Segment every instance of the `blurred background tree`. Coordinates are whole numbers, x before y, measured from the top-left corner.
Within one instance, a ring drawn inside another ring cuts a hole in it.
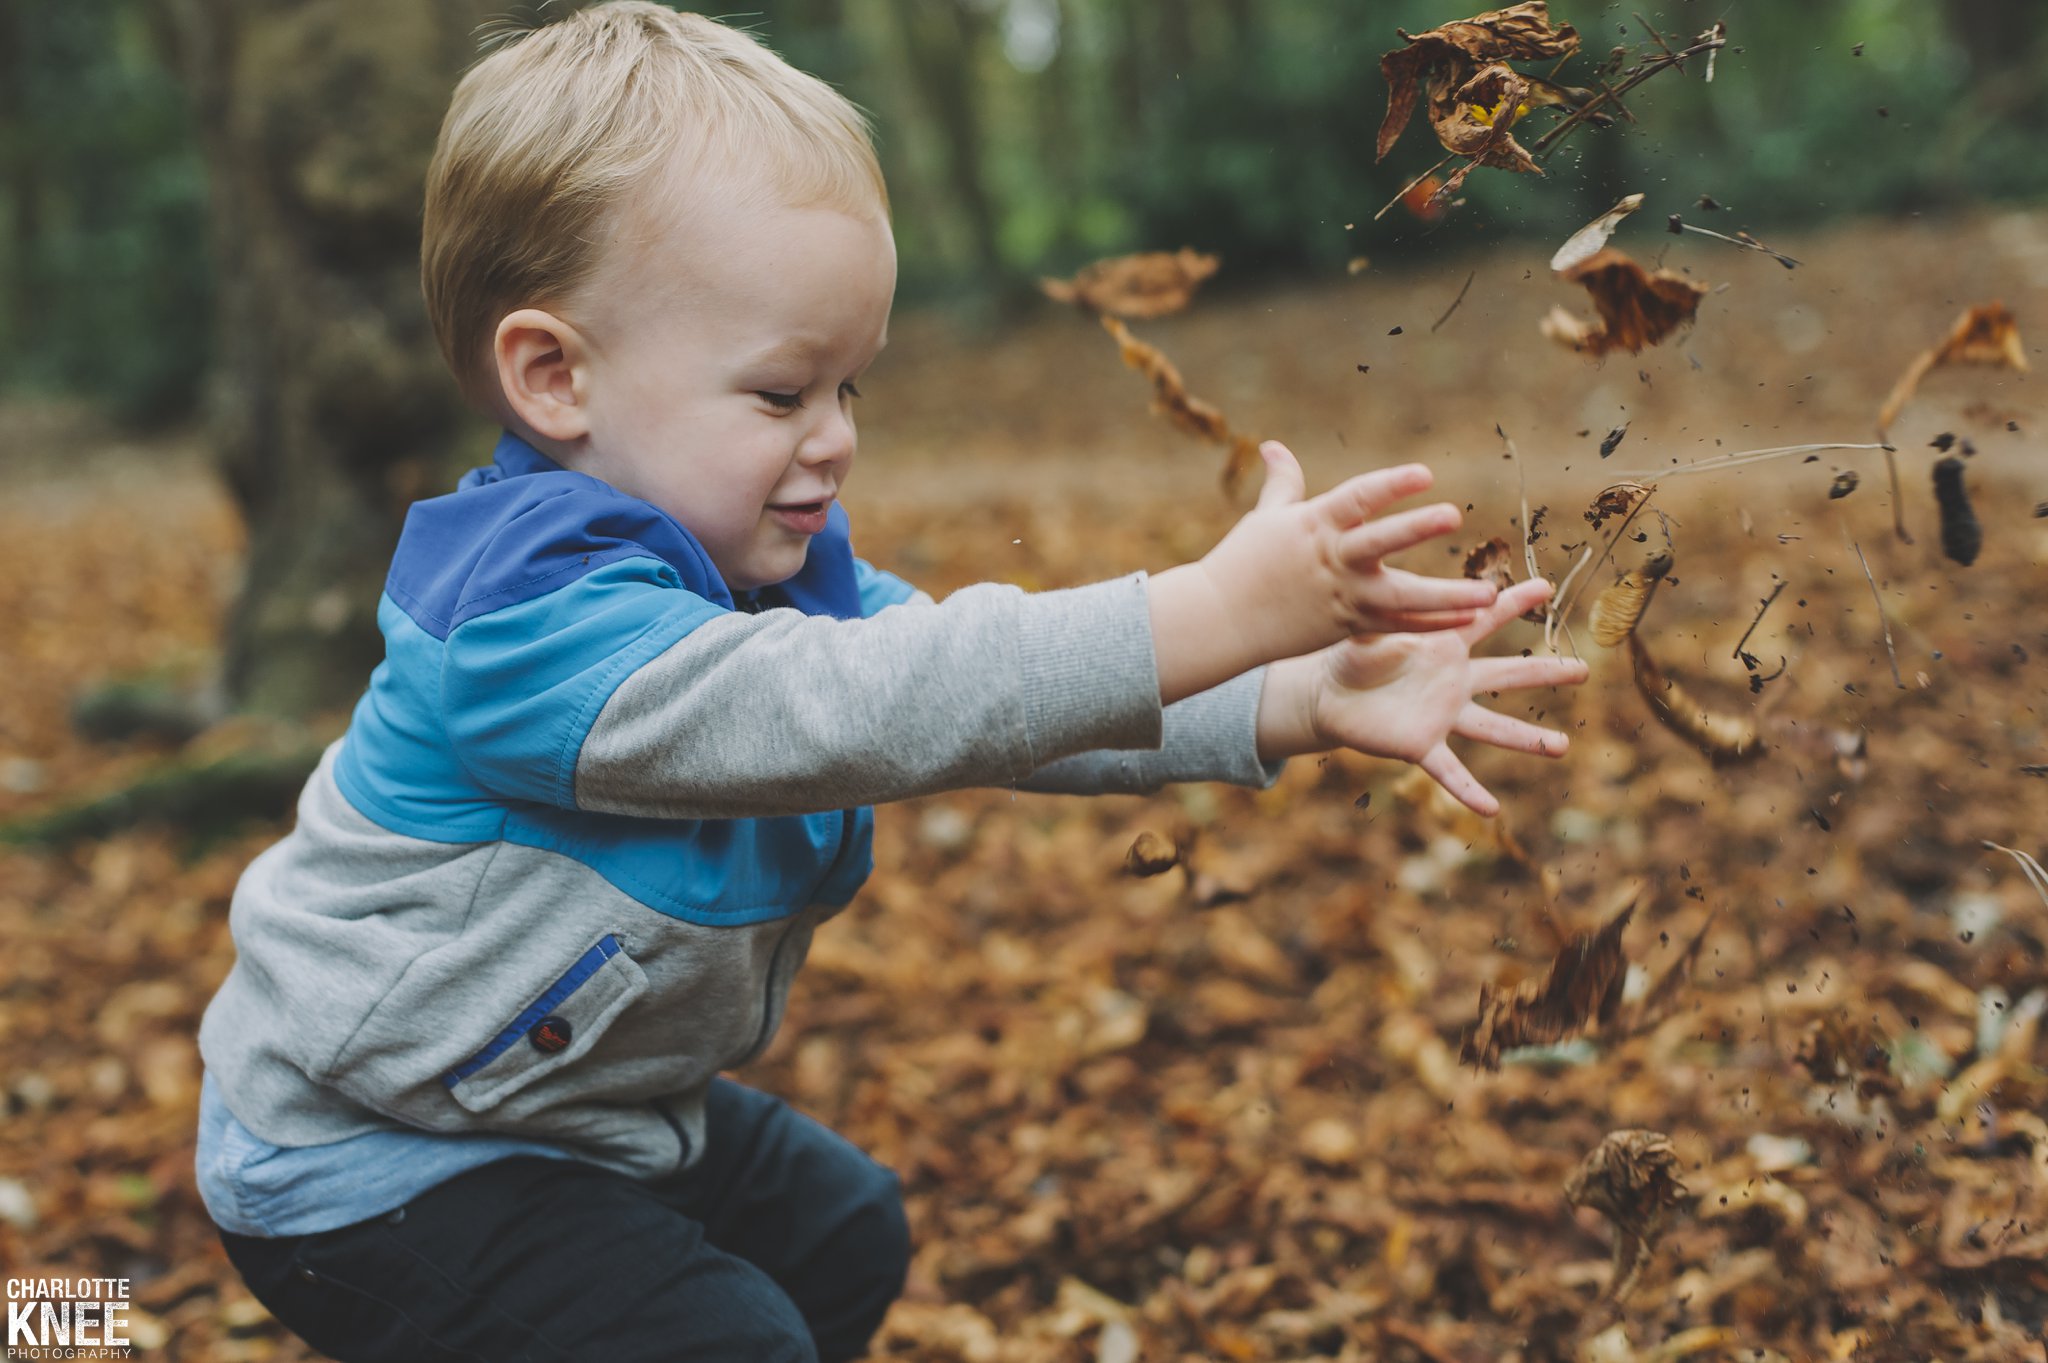
[[[870,109],[895,199],[905,303],[956,306],[988,321],[1028,296],[1033,279],[1121,250],[1192,245],[1225,256],[1224,288],[1331,270],[1362,253],[1384,268],[1414,250],[1564,232],[1631,188],[1709,193],[1758,232],[1831,217],[1934,212],[1988,198],[2040,198],[2048,180],[2033,134],[2048,109],[2048,5],[1994,0],[1830,0],[1742,9],[1664,0],[1642,12],[1666,34],[1689,35],[1727,16],[1734,32],[1710,87],[1698,71],[1658,79],[1630,99],[1642,125],[1586,132],[1551,162],[1544,185],[1482,170],[1468,184],[1466,204],[1439,224],[1374,211],[1438,154],[1419,122],[1379,167],[1371,147],[1386,97],[1376,62],[1398,37],[1471,12],[1431,0],[757,0],[753,11],[726,15]],[[0,374],[13,390],[74,395],[128,423],[164,423],[205,410],[213,446],[252,531],[247,583],[226,650],[227,691],[243,707],[299,714],[345,702],[379,654],[370,611],[402,508],[483,450],[483,434],[457,411],[421,316],[414,273],[420,179],[448,89],[474,52],[473,29],[505,5],[480,0],[0,0]],[[1635,6],[1564,3],[1554,12],[1585,35],[1577,69],[1645,36]]]

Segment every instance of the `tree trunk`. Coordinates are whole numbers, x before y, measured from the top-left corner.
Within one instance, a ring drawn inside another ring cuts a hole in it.
[[[223,680],[231,703],[244,710],[301,717],[345,704],[358,693],[382,652],[374,612],[406,502],[434,490],[434,472],[456,437],[469,432],[426,323],[418,285],[419,219],[425,168],[449,92],[474,50],[471,32],[496,5],[479,0],[152,0],[193,103],[210,179],[212,241],[218,263],[217,366],[208,403],[217,463],[245,518],[249,540],[245,576],[228,628]]]

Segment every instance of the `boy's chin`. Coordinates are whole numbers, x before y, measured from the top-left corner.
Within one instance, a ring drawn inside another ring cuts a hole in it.
[[[797,575],[804,567],[809,546],[807,541],[798,546],[751,554],[743,561],[732,565],[716,564],[729,589],[735,592],[752,591],[782,583]]]

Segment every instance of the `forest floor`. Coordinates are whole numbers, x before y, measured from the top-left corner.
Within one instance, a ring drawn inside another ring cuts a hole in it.
[[[1644,354],[1592,363],[1537,336],[1550,305],[1582,306],[1534,243],[1412,271],[1202,298],[1187,315],[1138,326],[1241,428],[1288,439],[1317,487],[1379,462],[1428,459],[1467,527],[1416,565],[1455,574],[1464,551],[1498,534],[1520,555],[1519,476],[1545,517],[1534,552],[1555,577],[1592,532],[1580,514],[1604,485],[1718,453],[1812,441],[1866,442],[1892,379],[1972,302],[2012,305],[2036,371],[1937,369],[1894,429],[1912,545],[1898,541],[1877,452],[1837,451],[1660,483],[1677,565],[1640,626],[1648,650],[1704,702],[1763,735],[1753,760],[1718,766],[1654,720],[1619,653],[1594,648],[1588,685],[1505,707],[1566,726],[1575,746],[1562,762],[1471,754],[1507,808],[1498,825],[1452,816],[1387,762],[1298,758],[1266,792],[1202,786],[1096,801],[969,791],[883,810],[869,888],[818,936],[778,1042],[745,1076],[842,1132],[903,1174],[918,1251],[877,1353],[967,1363],[1174,1360],[2040,1359],[2048,1314],[2048,900],[1997,845],[2047,853],[2048,417],[2039,371],[2048,322],[2048,213],[1774,236],[1801,268],[1644,226],[1616,243],[1714,283],[1693,329]],[[131,1278],[137,1358],[296,1360],[315,1356],[272,1323],[228,1267],[194,1191],[195,1026],[233,954],[225,913],[239,870],[287,827],[274,821],[204,840],[151,827],[61,849],[0,849],[0,1273]],[[1173,563],[1205,551],[1237,513],[1217,491],[1218,456],[1145,415],[1145,387],[1091,322],[1048,304],[1041,319],[991,336],[908,315],[865,389],[862,464],[847,496],[863,554],[939,594],[979,579],[1050,588]],[[237,572],[241,530],[194,437],[125,442],[72,412],[8,412],[8,494],[0,506],[0,820],[134,780],[163,749],[85,743],[65,723],[71,695],[116,675],[204,676]],[[1485,985],[1511,991],[1632,902],[1624,1010],[1705,931],[1668,1016],[1508,1055],[1496,1073],[1459,1062]],[[1612,1225],[1565,1200],[1565,1180],[1612,1130],[1667,1135],[1683,1185],[1624,1300],[1610,1307]],[[1984,552],[1967,568],[1943,556],[1929,480],[1939,433],[1964,440]],[[1192,846],[1190,865],[1147,880],[1123,874],[1126,848],[1145,829]],[[1778,582],[1788,583],[1745,646],[1772,679],[1753,694],[1735,646]],[[1540,647],[1538,626],[1513,625],[1503,647]]]

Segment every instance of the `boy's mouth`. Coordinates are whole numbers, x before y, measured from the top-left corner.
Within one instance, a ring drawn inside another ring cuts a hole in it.
[[[799,534],[812,535],[820,533],[826,527],[831,498],[810,501],[770,504],[767,509],[787,528]]]

